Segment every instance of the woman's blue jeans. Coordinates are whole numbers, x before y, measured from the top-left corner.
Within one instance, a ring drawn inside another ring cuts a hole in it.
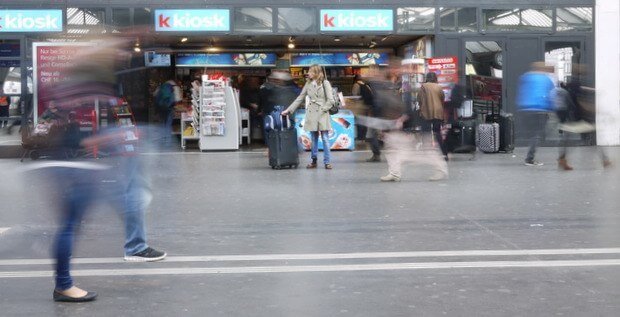
[[[330,163],[330,150],[329,135],[329,131],[320,131],[321,138],[323,143],[323,150],[324,154],[323,159],[324,164]],[[318,159],[318,145],[319,131],[310,131],[312,141],[311,152],[311,157],[313,161]]]

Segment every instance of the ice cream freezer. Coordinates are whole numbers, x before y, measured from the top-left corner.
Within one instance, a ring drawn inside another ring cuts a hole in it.
[[[330,149],[335,150],[355,150],[355,122],[353,111],[341,109],[338,113],[331,116],[332,131],[329,132]],[[303,125],[305,114],[305,110],[301,109],[295,112],[294,120],[297,131],[298,141],[299,146],[305,150],[310,150],[312,143],[310,133],[304,130]],[[321,151],[323,148],[323,143],[320,137],[318,146]]]

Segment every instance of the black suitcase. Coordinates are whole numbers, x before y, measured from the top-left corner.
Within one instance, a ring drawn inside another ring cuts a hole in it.
[[[500,128],[500,145],[499,152],[505,152],[509,153],[513,151],[515,146],[514,139],[514,118],[512,114],[507,114],[500,116],[499,122]]]
[[[297,132],[295,128],[288,128],[290,129],[278,130],[272,130],[268,132],[267,141],[269,152],[269,165],[274,169],[280,169],[284,167],[297,168],[299,164],[298,148],[297,143]]]
[[[476,151],[476,131],[475,129],[476,125],[476,121],[472,119],[473,120],[465,120],[457,121],[452,124],[452,128],[448,132],[446,143],[447,148],[448,152],[455,153],[471,153]]]

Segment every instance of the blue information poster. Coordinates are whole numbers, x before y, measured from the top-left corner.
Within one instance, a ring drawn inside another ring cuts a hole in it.
[[[195,53],[179,53],[176,57],[176,66],[181,67],[275,67],[277,57],[275,53],[225,53],[217,54]]]
[[[389,57],[387,53],[363,52],[354,52],[352,53],[297,53],[291,55],[291,66],[296,67],[305,66],[309,66],[313,64],[318,64],[324,66],[351,66],[388,65]]]
[[[354,114],[349,110],[342,109],[336,114],[331,116],[331,120],[332,130],[329,135],[330,149],[335,150],[355,150],[355,133]],[[298,137],[298,145],[305,150],[310,150],[312,143],[310,133],[304,130],[303,123],[305,115],[305,109],[301,109],[295,112],[294,119]],[[321,151],[323,148],[323,143],[320,137],[318,146]]]

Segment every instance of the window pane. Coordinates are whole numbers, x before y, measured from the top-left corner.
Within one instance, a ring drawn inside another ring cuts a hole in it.
[[[151,17],[151,13],[150,9],[144,8],[135,8],[134,11],[134,25],[152,25],[153,21]]]
[[[397,16],[398,32],[419,32],[421,31],[430,32],[434,31],[435,20],[435,8],[425,7],[409,7],[405,8],[397,8]]]
[[[272,8],[266,8],[236,8],[234,13],[235,31],[246,32],[253,32],[268,33],[272,31],[273,19]]]
[[[100,33],[105,32],[104,24],[105,22],[105,9],[99,8],[67,8],[67,33],[79,35],[84,34]]]
[[[548,9],[483,9],[483,13],[484,29],[491,31],[548,31],[552,29],[552,10]]]
[[[278,32],[283,33],[305,33],[314,31],[316,22],[315,19],[315,11],[311,8],[277,8],[278,16]]]
[[[125,27],[130,26],[130,13],[128,8],[116,8],[112,10],[112,22],[111,22],[113,26],[121,27]]]
[[[570,7],[568,8],[557,8],[556,17],[557,31],[592,31],[592,8],[586,7]]]
[[[451,8],[440,8],[440,25],[441,31],[454,32],[457,30],[456,25],[456,11],[459,9]]]
[[[459,8],[457,14],[457,26],[459,32],[477,32],[478,28],[477,13],[477,8]]]

